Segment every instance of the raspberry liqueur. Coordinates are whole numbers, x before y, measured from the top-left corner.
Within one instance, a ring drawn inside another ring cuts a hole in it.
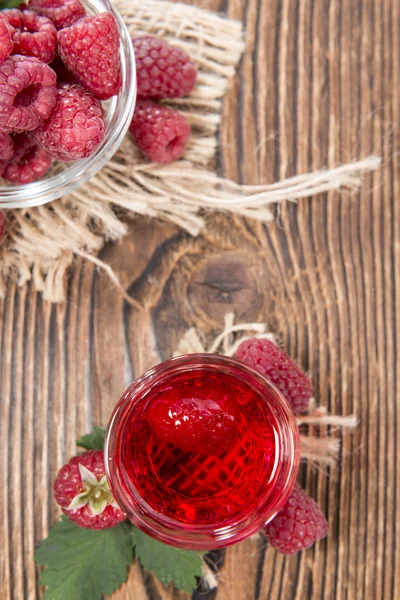
[[[272,518],[284,503],[293,486],[298,467],[298,434],[293,414],[282,396],[265,378],[238,361],[219,356],[193,355],[171,360],[158,366],[128,388],[117,406],[111,419],[106,442],[106,465],[110,485],[117,501],[136,525],[164,542],[183,547],[209,549],[225,546],[251,535]]]

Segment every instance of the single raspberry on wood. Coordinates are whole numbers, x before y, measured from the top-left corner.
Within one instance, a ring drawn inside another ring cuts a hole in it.
[[[35,141],[32,132],[13,135],[14,151],[13,156],[6,166],[3,172],[3,178],[11,183],[18,184],[26,184],[31,183],[41,178],[48,170],[52,163],[52,159],[43,149],[39,147]]]
[[[35,131],[35,139],[40,146],[56,159],[65,161],[76,160],[90,156],[96,149],[104,138],[106,126],[104,112],[99,101],[79,85],[65,83],[58,86],[56,104],[51,117]]]
[[[200,398],[195,396],[195,390],[193,390],[193,397],[177,397],[172,405],[169,391],[165,399],[161,393],[151,405],[145,418],[159,440],[164,442],[173,444],[186,452],[194,452],[207,455],[218,455],[230,449],[238,438],[240,418],[240,412],[237,405],[221,396],[218,400],[207,398]]]
[[[139,98],[148,98],[157,99],[182,97],[188,94],[194,87],[197,76],[196,66],[191,60],[187,54],[178,48],[172,46],[160,38],[153,36],[136,37],[132,40],[135,53],[137,72],[137,92]]]
[[[36,57],[9,56],[0,66],[0,131],[5,133],[29,131],[36,129],[42,122],[50,117],[55,106],[57,93],[55,86],[56,80],[56,75],[52,69]]]
[[[29,4],[29,8],[33,10],[37,13],[51,19],[57,30],[67,27],[71,25],[86,14],[83,6],[79,0],[30,0]]]
[[[14,148],[13,141],[10,135],[6,133],[0,133],[0,161],[7,161],[11,159],[14,153]]]
[[[103,529],[113,527],[126,519],[125,515],[116,503],[110,489],[106,478],[104,462],[104,453],[100,450],[91,450],[78,456],[73,457],[59,472],[54,483],[54,491],[56,500],[70,520],[82,527],[92,529]]]
[[[184,116],[177,111],[167,107],[148,100],[138,100],[133,118],[129,129],[135,140],[139,148],[154,162],[162,164],[167,164],[180,158],[183,154],[190,135],[190,127]]]
[[[3,16],[7,19],[11,30],[11,36],[13,44],[13,54],[17,54],[35,57],[46,63],[51,62],[55,55],[57,36],[57,31],[51,20],[46,17],[42,16],[31,10],[7,9],[2,11]]]
[[[285,505],[272,521],[267,524],[264,531],[270,544],[280,552],[287,555],[294,554],[301,550],[311,547],[317,540],[322,539],[327,535],[328,528],[326,519],[319,505],[310,497],[305,492],[300,485],[296,483]]]
[[[11,38],[11,29],[5,16],[0,12],[0,64],[4,62],[4,61],[11,53],[13,49],[14,45]]]
[[[236,354],[236,358],[242,361],[262,374],[276,385],[291,407],[294,413],[298,414],[307,410],[309,402],[312,396],[312,386],[308,377],[294,361],[282,350],[275,344],[269,340],[253,338],[243,342],[238,348]]]
[[[93,93],[96,98],[104,100],[116,95],[119,91],[121,85],[120,58],[119,50],[120,38],[115,19],[111,13],[102,13],[93,17],[84,17],[69,27],[58,32],[58,51],[66,67],[74,74],[81,85]]]

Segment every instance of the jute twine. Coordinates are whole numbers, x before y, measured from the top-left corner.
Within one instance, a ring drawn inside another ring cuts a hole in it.
[[[152,165],[142,156],[128,135],[113,159],[89,182],[62,199],[41,207],[6,211],[7,235],[0,247],[0,296],[4,295],[9,277],[22,285],[31,280],[35,288],[43,293],[44,298],[54,302],[62,301],[65,296],[65,276],[75,256],[83,257],[105,270],[130,303],[135,303],[125,293],[112,269],[96,257],[107,241],[121,239],[127,232],[127,217],[143,215],[173,222],[193,235],[197,235],[205,225],[207,211],[223,211],[265,222],[273,219],[272,205],[285,200],[293,201],[343,187],[353,189],[360,187],[360,173],[377,169],[381,163],[379,157],[372,156],[332,169],[300,175],[269,185],[244,186],[219,177],[213,169],[217,142],[217,132],[221,117],[221,103],[229,81],[244,49],[242,24],[196,7],[161,0],[116,0],[116,4],[132,35],[152,34],[159,35],[186,51],[197,63],[199,73],[197,85],[190,96],[170,103],[185,114],[192,126],[192,135],[183,160],[167,166]]]

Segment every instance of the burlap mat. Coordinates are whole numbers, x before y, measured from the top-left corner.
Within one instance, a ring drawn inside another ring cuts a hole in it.
[[[266,222],[273,218],[270,208],[271,203],[300,198],[342,187],[357,187],[360,182],[359,175],[362,170],[373,170],[379,166],[380,158],[372,157],[333,169],[299,176],[267,186],[241,186],[217,176],[214,170],[214,160],[217,143],[216,133],[220,122],[222,99],[244,48],[242,24],[196,7],[159,0],[117,0],[116,4],[132,34],[139,35],[149,33],[159,35],[183,49],[196,61],[199,70],[198,83],[190,97],[173,102],[187,117],[192,127],[192,134],[184,159],[167,167],[151,164],[144,159],[128,135],[115,156],[101,172],[80,188],[62,199],[41,207],[6,211],[7,235],[0,247],[0,296],[4,295],[7,281],[10,277],[22,285],[32,279],[35,288],[42,292],[46,299],[56,302],[64,299],[66,273],[75,256],[83,256],[102,267],[107,268],[95,257],[107,241],[120,239],[127,231],[127,215],[145,215],[171,221],[195,235],[202,229],[206,210],[222,210]],[[109,276],[115,277],[108,266]]]

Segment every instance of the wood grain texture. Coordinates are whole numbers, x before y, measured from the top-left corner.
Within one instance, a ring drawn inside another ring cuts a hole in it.
[[[33,549],[59,514],[52,497],[51,483],[60,466],[75,452],[74,440],[96,424],[105,424],[112,408],[125,386],[146,368],[170,355],[185,328],[194,325],[211,335],[221,326],[224,312],[233,310],[239,318],[266,321],[292,356],[311,373],[317,399],[333,412],[358,414],[360,426],[354,435],[344,437],[341,461],[326,473],[304,467],[300,479],[323,507],[329,517],[329,538],[301,555],[286,559],[253,539],[216,555],[222,571],[218,592],[207,595],[196,591],[195,598],[223,600],[388,600],[400,598],[399,450],[400,296],[400,208],[399,127],[400,3],[396,0],[208,0],[202,5],[221,10],[245,22],[247,49],[237,76],[225,100],[218,161],[221,173],[246,183],[268,182],[290,175],[376,153],[384,155],[383,170],[365,177],[361,194],[331,194],[280,207],[276,222],[266,226],[219,215],[209,216],[207,233],[195,240],[168,224],[136,220],[123,243],[105,248],[102,258],[114,267],[127,291],[145,306],[141,313],[125,304],[105,276],[78,260],[70,277],[67,303],[50,307],[35,292],[10,286],[6,299],[0,301],[0,432],[1,600],[39,600]],[[135,565],[126,584],[113,596],[113,600],[186,600],[188,596],[165,588]]]

